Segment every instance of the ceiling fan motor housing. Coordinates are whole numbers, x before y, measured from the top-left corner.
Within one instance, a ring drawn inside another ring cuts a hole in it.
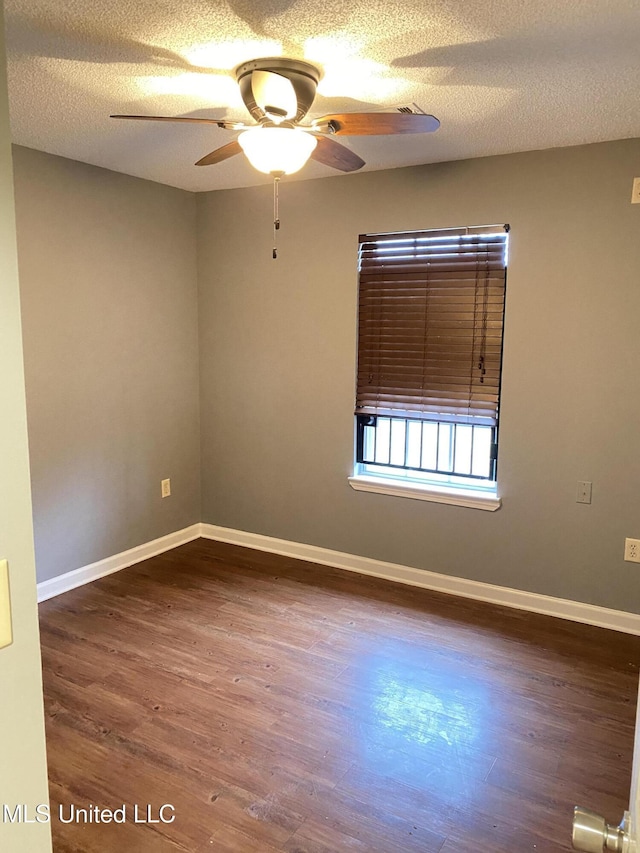
[[[266,71],[278,74],[289,79],[295,91],[297,102],[297,111],[293,121],[298,122],[302,120],[312,105],[321,73],[315,66],[303,61],[280,57],[272,57],[253,60],[244,63],[236,68],[236,77],[245,106],[256,121],[261,122],[268,118],[265,112],[255,101],[251,80],[253,71]]]

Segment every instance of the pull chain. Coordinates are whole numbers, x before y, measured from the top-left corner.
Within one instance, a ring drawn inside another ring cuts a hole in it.
[[[274,172],[274,240],[273,253],[272,255],[273,259],[277,259],[277,232],[280,228],[279,211],[279,189],[280,175]]]

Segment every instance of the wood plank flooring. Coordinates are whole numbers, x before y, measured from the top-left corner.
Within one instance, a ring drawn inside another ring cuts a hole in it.
[[[40,605],[54,851],[61,853],[212,851],[220,853],[502,853],[569,851],[573,804],[582,804],[618,823],[627,806],[640,647],[639,638],[429,592],[225,544],[199,540]],[[126,823],[62,823],[72,807],[126,808]],[[133,810],[137,803],[139,819],[169,803],[176,810],[173,823],[134,823]]]

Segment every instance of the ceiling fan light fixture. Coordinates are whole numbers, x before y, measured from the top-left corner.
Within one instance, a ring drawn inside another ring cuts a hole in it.
[[[315,136],[299,129],[267,126],[253,128],[244,132],[239,136],[238,141],[249,161],[254,168],[266,174],[292,174],[300,170],[308,160],[317,144]]]

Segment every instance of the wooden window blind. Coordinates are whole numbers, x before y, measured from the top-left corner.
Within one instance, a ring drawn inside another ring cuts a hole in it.
[[[483,425],[497,425],[500,385],[506,277],[506,257],[508,225],[359,236],[359,307],[356,415],[375,415]]]

